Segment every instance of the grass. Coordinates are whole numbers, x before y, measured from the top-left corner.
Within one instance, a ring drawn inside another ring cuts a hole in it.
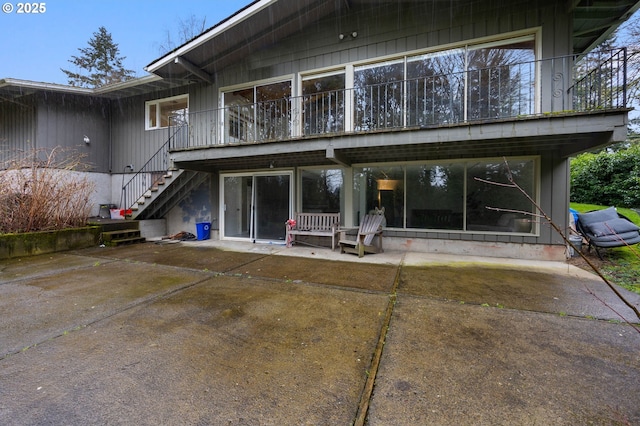
[[[609,281],[636,293],[640,294],[640,247],[636,245],[631,247],[620,247],[601,250],[604,260],[600,265],[600,269],[602,273]],[[590,211],[603,209],[609,207],[599,205],[571,203],[570,207],[581,213]],[[618,212],[625,216],[640,227],[640,214],[634,210],[622,208],[617,208]]]

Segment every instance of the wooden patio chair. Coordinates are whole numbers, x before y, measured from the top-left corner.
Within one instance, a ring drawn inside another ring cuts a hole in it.
[[[363,257],[365,253],[379,253],[383,252],[382,243],[382,224],[384,216],[377,214],[372,215],[365,215],[358,229],[355,241],[347,238],[349,231],[345,230],[341,231],[340,236],[339,244],[341,248],[341,253],[351,253],[358,254],[359,257]]]

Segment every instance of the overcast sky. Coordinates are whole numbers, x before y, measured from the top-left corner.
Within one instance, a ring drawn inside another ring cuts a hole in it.
[[[20,1],[0,0],[2,7],[0,14],[0,79],[11,78],[43,82],[67,84],[66,75],[59,69],[63,68],[75,71],[75,66],[67,61],[74,55],[79,55],[78,48],[85,48],[93,34],[102,25],[111,33],[114,42],[118,44],[121,56],[126,56],[124,66],[135,71],[137,77],[145,76],[144,66],[161,56],[160,48],[168,33],[178,35],[179,20],[187,21],[192,15],[199,19],[206,18],[206,28],[210,28],[252,2],[251,0],[49,0],[37,3],[44,4],[44,13],[17,13]]]

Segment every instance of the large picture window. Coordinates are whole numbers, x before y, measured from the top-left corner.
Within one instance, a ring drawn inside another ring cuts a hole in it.
[[[466,229],[472,231],[513,232],[520,232],[529,233],[532,229],[532,218],[531,213],[535,213],[535,207],[518,189],[501,184],[509,184],[509,174],[526,193],[535,198],[536,189],[535,184],[536,170],[534,160],[510,160],[506,165],[503,161],[489,162],[480,161],[467,166]]]
[[[305,135],[341,132],[345,130],[345,75],[343,70],[342,72],[319,76],[305,77],[302,82],[303,124]]]
[[[145,102],[145,114],[146,122],[145,129],[148,130],[160,129],[188,122],[188,116],[189,100],[188,95],[181,95],[167,98]]]
[[[428,126],[436,124],[446,124],[459,122],[464,119],[464,98],[465,76],[465,52],[462,48],[448,51],[409,57],[407,59],[407,126]]]
[[[344,182],[343,170],[339,169],[303,169],[301,173],[302,212],[313,213],[335,213],[342,212],[344,204],[342,187]]]
[[[407,228],[463,230],[464,196],[464,164],[458,163],[442,163],[438,164],[411,165],[406,167],[407,193]]]
[[[247,142],[286,139],[291,135],[291,81],[280,82],[258,85],[232,91],[223,92],[225,137],[225,143],[236,142]]]
[[[353,194],[353,221],[358,224],[363,215],[377,212],[385,216],[385,226],[389,228],[408,229],[475,231],[495,233],[512,233],[529,234],[535,232],[534,206],[519,190],[502,185],[509,182],[509,175],[535,200],[537,196],[537,162],[533,159],[509,159],[507,163],[501,160],[480,160],[472,162],[435,162],[397,166],[354,167]]]
[[[404,193],[405,189],[404,168],[400,166],[390,166],[388,167],[367,167],[354,169],[354,221],[359,223],[364,215],[377,212],[384,215],[383,226],[388,227],[400,228],[404,227]]]
[[[532,39],[507,44],[467,49],[467,115],[466,120],[492,119],[532,114],[534,110],[535,64],[534,43]]]
[[[406,56],[400,59],[354,67],[354,130],[363,131],[418,126],[431,126],[475,120],[498,119],[535,113],[535,79],[536,73],[534,36],[530,35],[506,41],[473,45],[432,53]]]
[[[387,128],[400,127],[404,126],[403,115],[404,106],[403,101],[403,95],[404,65],[402,60],[360,67],[354,69],[355,125],[355,131],[367,131]]]
[[[392,57],[370,58],[365,62],[342,64],[335,69],[305,70],[295,76],[277,77],[273,80],[249,83],[245,85],[223,89],[220,93],[222,112],[216,111],[214,118],[204,118],[200,121],[210,120],[211,124],[193,123],[190,138],[209,144],[213,138],[220,144],[277,141],[299,137],[356,132],[371,132],[394,129],[439,126],[475,121],[491,120],[531,115],[537,112],[540,98],[537,88],[536,35],[532,33],[494,41],[470,42],[441,50],[408,52]],[[156,101],[148,104],[147,129],[165,127],[167,119],[166,103]]]

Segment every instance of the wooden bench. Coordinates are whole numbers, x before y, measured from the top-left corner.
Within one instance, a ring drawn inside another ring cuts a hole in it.
[[[290,224],[290,221],[287,221],[286,228],[286,237],[287,247],[291,247],[294,241],[296,235],[313,236],[322,236],[331,237],[331,247],[333,251],[337,245],[336,235],[338,235],[340,226],[340,213],[295,213],[294,217],[295,225]]]

